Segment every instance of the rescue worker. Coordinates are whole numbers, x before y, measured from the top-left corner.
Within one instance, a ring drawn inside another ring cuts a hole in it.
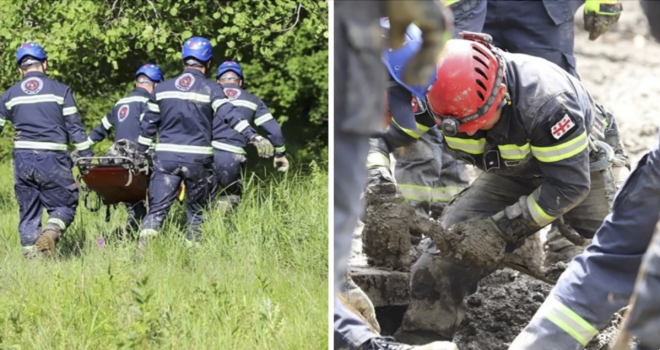
[[[377,186],[379,192],[392,192],[396,190],[415,207],[420,215],[438,217],[446,204],[452,197],[469,184],[465,163],[456,160],[442,150],[442,136],[435,126],[435,122],[427,111],[424,90],[413,94],[403,85],[401,71],[396,69],[402,61],[415,53],[415,46],[409,44],[395,53],[386,53],[385,64],[390,74],[390,84],[387,89],[389,110],[395,118],[380,138],[371,138],[367,165],[369,173],[368,183],[372,190]],[[486,2],[479,0],[451,0],[444,3],[452,10],[454,18],[454,36],[462,31],[481,32],[486,16]],[[408,31],[409,42],[421,45],[421,33],[418,29]],[[405,117],[400,114],[407,114],[406,119],[416,119],[415,130],[401,126],[397,121]],[[381,20],[386,37],[389,30],[389,23],[386,18]],[[396,161],[393,177],[390,168],[390,152]]]
[[[203,211],[208,204],[213,178],[212,122],[214,118],[221,118],[233,128],[244,135],[253,143],[260,145],[263,141],[250,126],[248,122],[241,119],[236,108],[231,105],[220,87],[205,76],[211,65],[212,53],[212,45],[207,39],[200,37],[191,37],[184,42],[182,50],[183,72],[174,78],[166,80],[156,86],[151,98],[147,103],[147,111],[141,123],[141,132],[138,138],[139,152],[144,155],[158,134],[158,142],[155,146],[152,174],[149,185],[149,210],[142,223],[138,245],[138,258],[145,252],[149,237],[157,235],[162,224],[165,219],[183,181],[186,189],[186,205],[187,221],[186,244],[190,246],[198,245],[200,241],[200,226],[203,221]]]
[[[389,40],[391,48],[398,49],[404,44],[406,30],[413,20],[422,27],[424,43],[415,56],[403,65],[403,81],[410,85],[425,84],[433,73],[437,56],[451,29],[451,16],[438,1],[415,0],[405,1],[390,0],[379,2],[333,2],[335,12],[334,39],[337,44],[335,52],[335,126],[334,187],[334,236],[335,294],[345,281],[353,234],[360,212],[360,196],[366,180],[365,166],[368,149],[368,138],[379,130],[380,120],[373,115],[380,116],[383,106],[382,93],[385,89],[385,72],[381,64],[382,44],[382,32],[378,19],[385,16],[389,16],[391,27]],[[334,349],[354,349],[367,350],[384,349],[401,350],[424,349],[429,350],[456,349],[454,344],[444,342],[428,344],[424,346],[411,346],[395,342],[392,338],[380,336],[335,297],[334,308]]]
[[[527,55],[506,53],[488,44],[488,36],[465,32],[465,39],[455,39],[448,42],[438,64],[438,78],[427,96],[429,108],[439,124],[445,139],[446,150],[483,171],[472,184],[451,201],[439,220],[442,226],[458,234],[481,232],[502,241],[500,247],[487,245],[488,249],[505,251],[509,254],[527,238],[555,220],[561,217],[581,235],[591,238],[609,211],[610,194],[614,193],[614,183],[611,179],[611,162],[619,137],[612,115],[595,106],[592,98],[578,80],[547,60]],[[489,262],[484,269],[470,267],[445,255],[432,243],[413,266],[411,276],[411,302],[404,316],[402,325],[395,335],[399,340],[415,343],[452,338],[464,315],[464,298],[475,292],[480,279],[497,269],[498,261]],[[603,170],[593,170],[590,166],[605,163],[610,165]],[[476,251],[465,254],[480,254]]]
[[[274,153],[274,166],[281,172],[286,172],[290,166],[286,156],[285,140],[279,125],[261,99],[247,91],[243,87],[244,76],[240,65],[233,61],[227,61],[218,66],[216,75],[217,83],[222,87],[225,94],[240,114],[243,119],[263,129],[268,134],[267,138],[274,147],[270,146],[259,155],[266,158]],[[247,144],[245,137],[231,128],[220,119],[215,119],[213,127],[214,167],[218,184],[214,190],[213,199],[218,195],[221,206],[227,209],[237,205],[242,194],[242,187],[241,172],[245,170],[247,159],[247,154],[244,148]]]
[[[108,152],[109,155],[127,153],[136,148],[140,131],[140,123],[148,108],[147,104],[155,86],[163,80],[163,74],[159,67],[154,64],[148,63],[140,67],[135,74],[136,81],[135,88],[125,97],[119,100],[108,113],[101,119],[101,123],[91,131],[89,140],[92,145],[101,141],[110,135],[111,128],[115,128],[114,143]],[[128,213],[127,223],[125,228],[119,231],[125,231],[119,236],[124,236],[128,231],[133,232],[138,230],[140,223],[147,212],[144,200],[136,203],[124,203]]]
[[[641,158],[638,164],[617,194],[612,207],[612,213],[608,215],[589,246],[571,262],[530,322],[510,345],[509,350],[582,349],[599,331],[609,323],[613,314],[627,305],[635,285],[636,294],[631,311],[626,312],[623,329],[635,337],[638,343],[637,350],[651,350],[660,348],[660,335],[657,330],[660,323],[660,309],[657,296],[660,285],[658,267],[660,242],[658,233],[652,240],[660,215],[660,143],[656,143],[655,147]],[[658,25],[660,18],[660,1],[641,1],[642,7],[649,21],[654,38],[660,41],[660,32]],[[620,344],[617,337],[614,349],[628,349],[628,344]]]
[[[590,34],[590,40],[595,40],[611,26],[617,23],[623,9],[619,0],[600,0],[558,1],[554,0],[532,1],[487,0],[487,12],[483,32],[492,36],[494,46],[510,52],[526,54],[544,58],[556,64],[574,76],[579,78],[576,68],[576,61],[574,53],[574,19],[576,11],[584,4],[584,27]]]
[[[584,27],[590,34],[590,39],[595,40],[612,25],[617,23],[622,11],[622,4],[617,0],[558,1],[554,0],[532,1],[487,0],[487,14],[483,31],[492,36],[494,46],[513,53],[520,53],[540,57],[556,64],[579,79],[574,51],[574,21],[576,10],[583,5]],[[559,261],[568,262],[583,250],[584,246],[576,246],[561,235],[556,225],[553,224],[546,236],[545,265],[550,266]]]
[[[16,50],[16,62],[23,79],[6,90],[0,98],[0,133],[8,121],[12,123],[15,129],[13,159],[15,191],[19,206],[19,230],[23,252],[26,258],[34,257],[37,250],[50,258],[56,254],[56,245],[66,230],[73,222],[78,204],[79,190],[72,173],[73,162],[67,151],[69,143],[73,143],[82,157],[92,156],[89,143],[70,87],[49,78],[45,72],[48,68],[48,56],[42,46],[33,42],[25,42]],[[41,221],[44,208],[48,213],[48,220],[41,231]]]

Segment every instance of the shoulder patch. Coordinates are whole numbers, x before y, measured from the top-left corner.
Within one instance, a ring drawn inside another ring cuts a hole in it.
[[[128,104],[124,104],[118,109],[117,113],[117,117],[119,122],[123,122],[127,117],[129,113],[130,109],[129,105]]]
[[[426,102],[417,98],[418,97],[413,97],[412,104],[413,109],[413,113],[416,115],[420,115],[426,113],[427,109]]]
[[[189,90],[194,83],[195,79],[193,75],[189,73],[185,73],[176,79],[174,83],[176,88],[182,91],[186,91]]]
[[[551,131],[552,135],[555,139],[560,139],[564,135],[570,130],[574,128],[577,125],[573,121],[566,113],[563,118],[558,122],[551,127]]]
[[[41,90],[43,86],[43,82],[40,78],[36,77],[32,77],[22,82],[21,87],[21,88],[26,94],[31,95],[37,94]]]
[[[225,94],[230,100],[234,100],[238,98],[241,94],[241,92],[239,89],[233,88],[224,88],[223,90]]]

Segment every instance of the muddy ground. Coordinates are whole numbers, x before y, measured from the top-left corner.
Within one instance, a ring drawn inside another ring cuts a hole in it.
[[[647,23],[637,1],[623,1],[624,12],[618,24],[594,42],[588,40],[588,34],[583,29],[582,8],[576,14],[576,35],[575,48],[577,59],[577,69],[584,84],[598,102],[602,103],[614,113],[622,133],[623,142],[634,166],[643,155],[656,143],[660,120],[655,109],[660,107],[660,86],[657,82],[660,77],[660,45],[649,36]],[[531,318],[549,292],[552,286],[510,270],[502,270],[483,280],[477,293],[467,299],[468,311],[455,340],[461,350],[504,350]],[[611,324],[586,348],[590,350],[606,350],[620,320],[617,314]],[[354,241],[352,266],[367,266],[366,258],[361,253],[361,227],[359,227]],[[383,319],[384,329],[395,328],[403,310],[399,308],[391,311],[392,320]],[[479,172],[472,169],[470,174],[475,175]]]

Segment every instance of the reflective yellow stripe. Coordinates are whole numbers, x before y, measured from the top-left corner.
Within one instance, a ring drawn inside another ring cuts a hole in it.
[[[4,127],[6,124],[7,120],[5,119],[0,119],[0,127]]]
[[[247,121],[243,120],[242,119],[239,123],[238,122],[234,128],[234,130],[235,130],[240,133],[242,132],[249,127],[249,123]]]
[[[182,92],[169,91],[156,94],[156,100],[159,101],[165,99],[175,99],[188,100],[205,103],[211,103],[211,96],[209,95],[200,94],[192,92]]]
[[[420,138],[421,136],[427,132],[430,128],[419,123],[416,123],[417,130],[413,130],[405,128],[396,123],[397,122],[393,119],[392,118],[391,122],[408,135],[416,139]]]
[[[107,118],[107,117],[104,116],[101,121],[103,126],[106,130],[108,130],[112,128],[112,125]]]
[[[183,153],[196,154],[206,154],[210,155],[213,154],[213,148],[204,146],[196,146],[184,145],[172,144],[158,143],[155,147],[155,151],[162,151]]]
[[[273,114],[268,113],[259,117],[254,120],[255,125],[259,126],[270,120],[272,120],[274,119],[272,115]]]
[[[254,103],[249,101],[241,100],[234,100],[230,102],[235,106],[240,107],[244,107],[248,108],[252,110],[256,110],[257,108],[257,104]]]
[[[538,314],[545,317],[561,329],[570,335],[581,344],[585,346],[599,331],[575,312],[554,298],[548,298],[543,304],[539,310]]]
[[[9,110],[14,106],[22,104],[33,104],[47,102],[54,102],[61,105],[64,103],[64,98],[53,94],[44,94],[46,95],[23,96],[14,98],[5,103],[6,108]]]
[[[147,105],[149,111],[155,113],[160,113],[160,110],[158,105],[154,103],[148,102]]]
[[[383,154],[379,152],[371,152],[368,154],[367,161],[367,167],[369,168],[376,167],[380,166],[389,168],[390,164],[390,160],[388,155]]]
[[[91,145],[89,141],[90,140],[85,140],[85,141],[75,144],[75,148],[78,150],[85,150],[89,149]]]
[[[142,121],[145,115],[145,113],[141,113],[143,114],[140,114],[139,119],[141,121]]]
[[[232,145],[225,143],[216,141],[212,141],[212,146],[216,149],[243,155],[247,154],[245,150],[243,148]]]
[[[120,99],[116,104],[117,105],[129,103],[134,102],[139,102],[144,103],[149,101],[150,100],[146,97],[143,97],[135,96],[133,97],[128,97]]]
[[[150,146],[152,144],[153,140],[150,138],[144,137],[140,135],[138,138],[138,143],[146,146]]]
[[[63,220],[56,218],[50,218],[47,220],[47,224],[54,224],[58,226],[61,230],[65,230],[66,229],[66,225]]]
[[[88,136],[87,142],[91,145],[89,146],[92,146],[97,143],[95,142],[89,137]]]
[[[218,99],[212,102],[212,108],[214,112],[215,113],[219,107],[220,107],[224,104],[230,101],[227,99]]]
[[[280,147],[275,147],[275,152],[279,153],[283,153],[286,152],[286,148],[284,145]]]
[[[448,202],[463,189],[462,187],[452,186],[434,188],[416,185],[406,184],[399,184],[398,187],[405,199],[423,202]]]
[[[444,2],[446,6],[450,6],[460,1],[461,0],[444,0]]]
[[[530,145],[531,144],[527,143],[520,146],[513,144],[502,145],[498,145],[498,150],[499,148],[501,158],[509,160],[521,160],[526,158],[531,151]]]
[[[145,229],[140,232],[139,236],[142,237],[156,236],[158,235],[158,231],[153,229]]]
[[[548,214],[539,206],[537,202],[537,198],[540,194],[540,187],[532,193],[532,194],[528,196],[526,201],[528,209],[534,220],[538,225],[542,227],[548,224],[557,218]]]
[[[68,148],[66,144],[61,144],[48,142],[30,141],[16,141],[13,146],[18,149],[28,149],[49,150],[66,151]]]
[[[65,107],[67,108],[63,108],[62,114],[64,115],[62,116],[67,116],[72,115],[77,113],[78,111],[76,107]]]
[[[445,141],[447,142],[447,146],[452,149],[475,155],[484,153],[486,142],[486,138],[476,139],[467,139],[452,137],[444,136]]]
[[[531,146],[532,152],[535,158],[542,162],[556,162],[564,160],[578,154],[587,148],[588,144],[586,131],[582,133],[582,134],[568,141],[558,145],[547,147],[539,147]]]

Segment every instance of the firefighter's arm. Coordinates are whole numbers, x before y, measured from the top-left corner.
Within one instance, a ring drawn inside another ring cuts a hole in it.
[[[0,133],[3,131],[5,126],[8,121],[11,121],[11,114],[9,110],[6,105],[6,104],[8,100],[7,94],[5,91],[0,98]]]
[[[156,102],[158,95],[157,93],[150,96],[149,100],[146,105],[147,107],[143,117],[140,123],[141,130],[138,139],[138,151],[141,153],[146,153],[152,144],[153,140],[157,133],[161,120],[160,109],[158,103]]]
[[[242,118],[237,108],[231,104],[229,100],[224,93],[221,87],[217,85],[214,85],[211,98],[213,113],[214,111],[214,118],[219,118],[221,119],[237,132],[243,134],[246,138],[251,139],[256,135],[258,135],[254,129],[250,126],[249,122]]]
[[[219,85],[214,85],[211,98],[213,111],[214,111],[214,118],[220,118],[223,122],[228,124],[230,128],[241,134],[249,140],[249,143],[254,145],[257,149],[259,156],[265,158],[273,157],[274,150],[273,145],[266,139],[261,136],[251,127],[249,122],[241,117],[238,108],[233,105],[229,100],[222,89]]]
[[[100,123],[90,132],[89,137],[90,144],[92,145],[101,141],[106,138],[109,134],[114,124],[112,119],[114,107],[107,115],[102,118]]]
[[[538,113],[540,120],[527,131],[530,136],[529,149],[524,145],[521,149],[520,155],[529,152],[538,162],[544,179],[543,183],[527,196],[521,197],[519,201],[494,217],[498,226],[506,235],[518,238],[529,236],[550,223],[582,202],[590,191],[590,179],[588,137],[585,126],[584,117],[576,102],[572,102],[567,98],[560,103],[555,99],[546,104]]]
[[[267,106],[260,100],[259,100],[255,114],[254,122],[256,126],[261,127],[266,132],[267,136],[274,148],[274,157],[273,164],[276,169],[281,172],[286,172],[289,168],[289,162],[286,156],[285,138],[279,125],[270,112]]]
[[[608,30],[613,24],[617,23],[623,10],[622,5],[618,0],[586,0],[584,7],[584,29],[590,33],[589,39],[593,41]]]
[[[70,140],[72,140],[79,155],[83,157],[89,157],[93,155],[92,151],[90,150],[91,142],[89,141],[83,125],[73,96],[69,87],[67,88],[64,97],[64,102],[62,110],[62,114],[64,118],[67,131]]]
[[[263,129],[266,133],[268,138],[275,148],[275,154],[283,156],[286,152],[285,141],[282,131],[276,119],[272,115],[268,107],[260,99],[255,113],[254,124]]]
[[[424,134],[428,131],[431,127],[419,122],[415,115],[415,110],[413,104],[413,95],[407,89],[402,86],[397,84],[388,88],[387,93],[388,109],[393,117],[383,134],[384,138],[391,150],[402,147],[408,146],[414,143]],[[397,120],[412,120],[415,119],[416,125],[416,130],[406,128],[397,123]],[[417,105],[416,108],[422,108],[422,106]]]

